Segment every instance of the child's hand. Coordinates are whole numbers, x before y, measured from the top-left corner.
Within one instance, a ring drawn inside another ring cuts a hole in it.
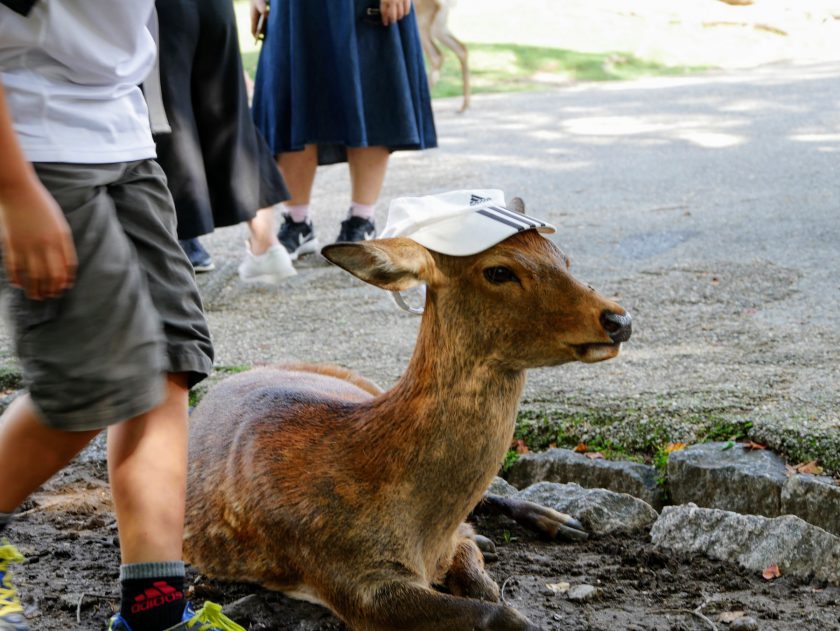
[[[410,13],[411,7],[411,0],[380,0],[380,11],[383,25],[387,26],[400,20]]]
[[[71,286],[74,282],[77,264],[76,253],[70,229],[59,206],[39,182],[35,180],[22,186],[4,190],[0,207],[0,228],[2,232],[4,263],[9,280],[12,285],[23,289],[29,298],[37,300],[56,297]]]
[[[263,38],[265,33],[268,8],[266,0],[250,0],[251,12],[251,33],[256,40]]]

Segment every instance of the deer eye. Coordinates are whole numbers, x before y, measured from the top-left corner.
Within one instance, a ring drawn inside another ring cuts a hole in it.
[[[518,282],[518,278],[516,276],[509,268],[502,266],[495,266],[484,269],[484,277],[491,283],[496,284],[501,284],[507,282]]]

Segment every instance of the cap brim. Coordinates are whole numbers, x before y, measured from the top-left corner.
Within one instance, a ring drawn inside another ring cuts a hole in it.
[[[536,230],[547,235],[556,232],[555,227],[540,220],[496,205],[487,205],[467,214],[454,217],[425,226],[407,236],[432,251],[454,256],[469,256],[483,251],[515,234],[528,230]]]

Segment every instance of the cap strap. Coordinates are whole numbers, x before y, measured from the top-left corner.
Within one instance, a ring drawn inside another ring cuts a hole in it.
[[[424,307],[412,307],[407,303],[399,291],[391,291],[391,295],[394,301],[399,308],[409,313],[416,315],[422,315],[424,312]],[[425,296],[425,286],[422,286],[424,298]]]

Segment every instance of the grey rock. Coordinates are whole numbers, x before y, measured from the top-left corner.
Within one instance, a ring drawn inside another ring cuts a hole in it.
[[[666,507],[651,530],[651,540],[656,547],[682,554],[700,553],[712,558],[734,562],[750,570],[759,572],[771,565],[777,564],[783,574],[814,578],[840,584],[840,538],[791,515],[774,518],[741,514],[715,509],[702,508],[690,505]]]
[[[599,595],[599,589],[593,586],[586,584],[580,584],[582,585],[577,585],[570,588],[567,595],[568,600],[575,602],[589,602],[596,599]]]
[[[781,496],[781,509],[783,513],[796,515],[817,526],[835,535],[840,535],[840,486],[831,478],[808,475],[794,475],[787,479],[782,489]]]
[[[787,480],[785,465],[781,458],[768,450],[748,450],[742,445],[736,444],[727,449],[727,443],[716,442],[695,445],[670,454],[667,471],[669,487],[674,504],[694,503],[699,506],[741,513],[774,517],[782,514],[781,501],[782,488]]]
[[[516,497],[549,507],[572,516],[579,520],[589,533],[596,534],[604,534],[621,531],[629,531],[648,528],[657,518],[658,514],[649,504],[628,494],[618,493],[603,489],[586,489],[577,484],[561,484],[549,482],[540,482],[518,493]]]
[[[729,626],[729,631],[758,631],[759,627],[757,619],[747,616],[732,621]]]
[[[657,483],[657,474],[654,467],[634,462],[599,459],[590,459],[579,453],[565,449],[554,448],[544,452],[522,455],[513,463],[507,477],[509,482],[521,489],[541,481],[564,483],[574,482],[588,488],[602,488],[621,493],[633,495],[656,507],[661,507],[664,497],[662,489]]]
[[[517,488],[513,486],[504,479],[497,476],[493,480],[487,490],[487,493],[506,497],[510,497],[514,495],[518,492]]]

